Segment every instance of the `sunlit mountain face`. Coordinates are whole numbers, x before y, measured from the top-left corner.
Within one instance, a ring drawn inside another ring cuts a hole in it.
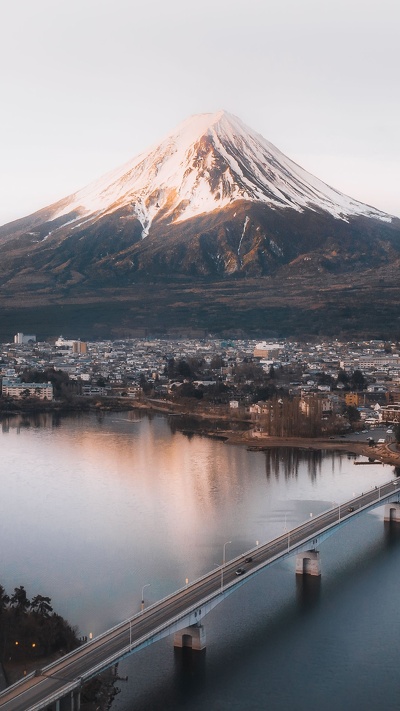
[[[318,280],[325,289],[330,285],[336,292],[342,280],[344,290],[359,284],[369,290],[374,279],[396,279],[400,255],[400,220],[344,195],[308,173],[233,115],[221,111],[214,114],[203,114],[187,119],[159,143],[119,168],[72,195],[35,213],[0,228],[0,287],[4,296],[24,301],[23,294],[32,295],[42,303],[55,303],[61,299],[96,300],[104,289],[108,289],[108,303],[119,292],[119,298],[137,296],[138,284],[193,282],[206,279],[208,283],[235,283],[235,289],[245,293],[247,279],[262,279],[269,295],[267,303],[293,292],[293,279],[303,294],[316,292]],[[203,313],[202,322],[207,329],[206,304],[199,299]],[[265,280],[277,280],[275,292]],[[260,305],[267,291],[258,295]]]

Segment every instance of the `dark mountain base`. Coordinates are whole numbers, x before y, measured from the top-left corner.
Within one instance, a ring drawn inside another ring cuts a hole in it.
[[[339,284],[325,276],[311,285],[309,280],[299,277],[226,280],[219,282],[198,281],[138,283],[128,289],[98,290],[94,293],[74,291],[63,295],[62,299],[51,299],[43,293],[3,295],[0,302],[0,341],[10,342],[16,332],[33,333],[41,340],[61,335],[85,340],[152,336],[169,337],[203,337],[209,334],[227,337],[244,337],[265,338],[292,337],[299,340],[309,337],[400,339],[400,287],[395,270],[393,274],[380,275],[378,271],[369,275],[367,287],[365,274],[357,281],[355,275],[340,278]]]

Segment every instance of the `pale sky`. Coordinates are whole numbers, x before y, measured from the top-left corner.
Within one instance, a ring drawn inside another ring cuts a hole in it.
[[[397,0],[163,0],[1,0],[0,13],[0,224],[26,215],[72,193],[150,147],[189,115],[223,109],[235,114],[301,166],[338,190],[391,214],[400,216],[400,133],[399,46],[400,24]]]

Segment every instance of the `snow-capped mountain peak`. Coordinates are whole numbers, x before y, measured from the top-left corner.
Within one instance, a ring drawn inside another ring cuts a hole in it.
[[[386,214],[346,196],[330,187],[301,168],[260,135],[245,125],[241,120],[225,111],[194,115],[183,122],[160,142],[127,163],[57,204],[51,220],[73,213],[77,215],[73,220],[77,227],[85,221],[93,221],[122,207],[128,208],[132,218],[138,218],[143,227],[142,238],[147,235],[154,221],[161,218],[170,223],[177,223],[227,206],[238,200],[263,203],[274,209],[287,208],[301,212],[305,209],[327,212],[337,218],[347,220],[352,215],[362,215],[389,222],[391,218]]]

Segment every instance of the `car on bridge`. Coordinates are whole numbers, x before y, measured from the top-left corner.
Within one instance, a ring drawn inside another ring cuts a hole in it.
[[[238,568],[236,571],[236,575],[239,576],[244,574],[245,573],[245,569],[243,568]]]

